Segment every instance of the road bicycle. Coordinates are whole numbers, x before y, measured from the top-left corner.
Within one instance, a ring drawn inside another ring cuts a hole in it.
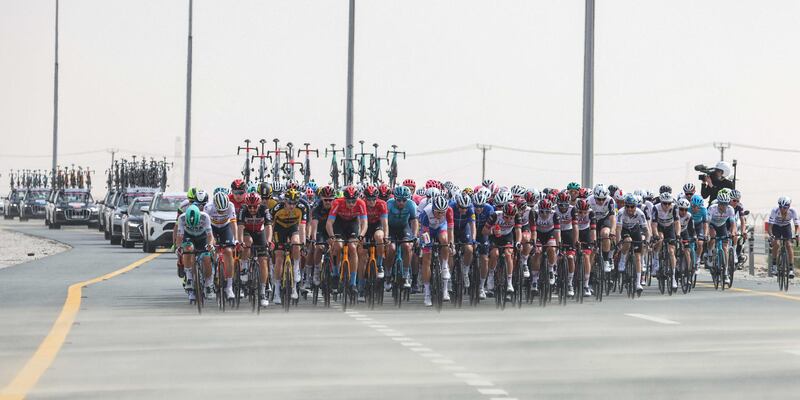
[[[386,158],[389,159],[391,153],[391,160],[389,166],[389,170],[387,171],[389,180],[389,187],[395,187],[397,182],[398,171],[397,160],[397,155],[401,154],[405,160],[406,155],[405,151],[397,151],[397,146],[391,144],[392,150],[387,151],[387,155]]]
[[[331,144],[331,149],[325,149],[325,158],[330,153],[332,157],[330,166],[329,175],[331,178],[331,183],[334,187],[334,189],[338,191],[340,187],[339,179],[340,177],[340,173],[337,159],[336,154],[339,153],[345,155],[345,149],[336,149],[336,144]]]

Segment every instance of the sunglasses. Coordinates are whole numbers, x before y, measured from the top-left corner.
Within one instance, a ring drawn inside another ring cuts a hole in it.
[[[235,195],[240,195],[245,194],[245,191],[243,190],[235,190],[231,192]]]
[[[355,204],[356,202],[356,200],[346,200],[346,204],[351,205]]]
[[[404,198],[396,198],[395,201],[398,202],[404,203],[408,200]]]
[[[634,205],[626,205],[625,208],[628,209],[634,209],[637,207]]]

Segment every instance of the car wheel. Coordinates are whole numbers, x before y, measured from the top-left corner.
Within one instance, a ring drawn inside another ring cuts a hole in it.
[[[104,237],[106,240],[110,240],[111,238],[111,236],[109,232],[105,230],[103,231],[104,233]]]
[[[152,247],[148,241],[143,241],[142,246],[142,248],[143,252],[148,253],[152,253],[154,252],[154,248]]]
[[[110,244],[115,245],[120,245],[122,237],[115,237],[111,236],[109,240],[110,240]]]

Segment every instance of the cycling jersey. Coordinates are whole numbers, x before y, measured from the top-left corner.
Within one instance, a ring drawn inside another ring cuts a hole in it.
[[[692,209],[690,210],[693,221],[696,226],[708,222],[708,216],[707,209],[703,206],[699,206],[697,212]]]
[[[198,237],[196,236],[206,235],[211,232],[211,221],[209,215],[204,212],[200,212],[200,221],[197,226],[193,228],[189,227],[186,223],[186,215],[184,214],[178,217],[177,223],[178,229],[178,233],[181,235],[193,236]]]
[[[574,219],[574,209],[571,205],[567,207],[566,211],[562,213],[559,207],[556,207],[556,210],[554,212],[559,222],[561,232],[562,231],[571,231],[573,227]]]
[[[672,226],[678,217],[678,212],[677,207],[671,206],[664,211],[662,203],[653,207],[653,210],[650,218],[660,226],[665,227]]]
[[[707,210],[709,223],[713,226],[720,227],[734,221],[735,217],[734,211],[732,207],[728,206],[724,210],[720,210],[719,204],[712,204]]]
[[[476,226],[479,232],[480,232],[491,216],[495,214],[495,210],[491,205],[485,204],[480,211],[476,211]]]
[[[521,226],[526,227],[524,226],[529,226],[530,220],[530,215],[531,207],[525,205],[521,207],[518,207],[518,215],[520,215]]]
[[[458,231],[462,231],[466,229],[471,226],[471,222],[475,222],[476,218],[474,209],[471,205],[462,213],[455,202],[456,201],[450,201],[450,207],[453,213],[454,229]]]
[[[271,215],[264,205],[260,205],[255,213],[251,213],[249,207],[244,207],[240,210],[238,220],[244,227],[245,232],[256,233],[264,231],[264,226],[272,223]]]
[[[593,210],[589,209],[586,213],[581,213],[574,208],[572,209],[573,219],[577,227],[577,229],[582,231],[588,229],[595,229],[596,223],[596,219]]]
[[[637,207],[643,211],[645,215],[647,220],[649,221],[651,220],[651,216],[654,208],[654,204],[651,202],[647,200],[643,201],[645,202],[639,204]]]
[[[616,207],[614,201],[609,197],[601,201],[597,199],[593,196],[590,196],[587,200],[590,207],[594,212],[597,219],[600,220],[604,219],[610,215],[614,215],[616,211]]]
[[[322,202],[318,202],[314,207],[312,211],[312,220],[323,221],[327,221],[329,214],[331,208],[325,208]]]
[[[230,203],[234,205],[236,215],[240,215],[239,214],[242,208],[244,199],[244,196],[242,196],[242,200],[241,202],[237,201],[234,199],[234,195],[232,193],[228,195],[229,201]]]
[[[629,231],[633,231],[635,230],[640,231],[640,229],[647,229],[647,220],[643,211],[637,208],[636,208],[633,215],[629,215],[626,209],[620,210],[617,214],[617,223],[621,225],[623,230]]]
[[[328,215],[328,219],[336,220],[337,218],[346,221],[351,221],[357,219],[367,219],[366,203],[361,199],[357,199],[353,207],[348,207],[345,198],[336,198],[331,205],[331,209]]]
[[[781,214],[780,208],[776,207],[771,212],[769,218],[769,222],[770,224],[783,227],[784,226],[789,226],[793,223],[795,227],[800,226],[800,220],[796,211],[794,208],[790,208],[786,213],[786,215]]]
[[[531,219],[531,229],[534,230],[534,229],[539,233],[547,233],[551,232],[556,229],[560,230],[561,229],[559,220],[554,212],[552,212],[545,214],[541,212],[537,212],[535,217]]]
[[[278,203],[270,212],[272,216],[273,224],[284,228],[288,228],[299,225],[305,224],[307,221],[307,215],[306,204],[302,202],[298,202],[291,210],[286,206],[286,203]]]
[[[412,201],[406,201],[403,208],[399,208],[396,199],[392,198],[387,203],[388,223],[390,227],[404,227],[408,225],[410,221],[417,218],[417,211],[416,204]]]
[[[418,219],[421,227],[427,228],[433,230],[445,230],[450,227],[453,227],[454,224],[451,213],[448,219],[448,212],[441,216],[435,216],[432,205],[428,205],[419,215]]]
[[[368,223],[373,224],[379,223],[383,219],[388,217],[388,211],[386,202],[380,199],[376,199],[374,207],[370,207],[365,201]]]
[[[213,202],[206,204],[203,210],[210,218],[212,226],[219,228],[226,226],[230,223],[237,221],[235,212],[234,207],[229,205],[227,209],[222,211],[218,210],[217,209]]]
[[[486,226],[489,227],[493,235],[498,237],[511,234],[516,227],[520,227],[521,218],[519,214],[515,215],[514,218],[509,219],[505,218],[502,211],[495,211],[489,218],[486,223]]]
[[[680,223],[681,229],[681,233],[688,232],[693,235],[695,231],[693,219],[691,213],[687,211],[682,217],[679,211],[678,216],[678,220]]]

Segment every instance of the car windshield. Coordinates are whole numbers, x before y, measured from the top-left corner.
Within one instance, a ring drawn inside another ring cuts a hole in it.
[[[30,197],[28,198],[35,200],[45,199],[48,197],[49,193],[48,191],[31,191],[30,193]]]
[[[130,206],[128,211],[130,216],[140,216],[143,214],[141,210],[141,208],[148,205],[149,204],[149,200],[136,200],[138,201],[133,201],[133,202]]]
[[[174,196],[169,197],[165,196],[160,198],[159,198],[154,211],[159,211],[170,212],[177,211],[180,205],[185,199],[184,197]]]
[[[64,193],[61,197],[61,201],[68,202],[91,202],[91,196],[89,193],[81,192],[74,192],[72,193]]]

